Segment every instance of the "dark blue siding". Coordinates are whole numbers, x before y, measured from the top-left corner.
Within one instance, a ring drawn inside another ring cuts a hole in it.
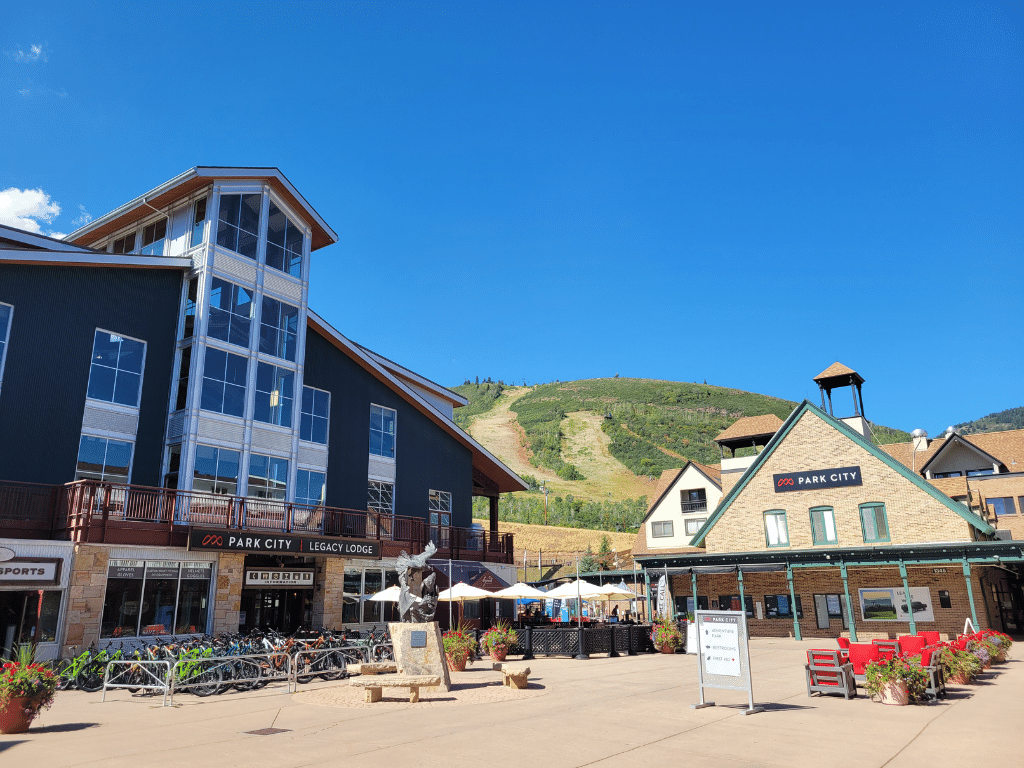
[[[0,400],[0,479],[55,484],[73,481],[88,381],[94,332],[97,327],[146,341],[147,345],[139,424],[131,482],[143,485],[159,486],[162,446],[175,344],[176,323],[183,274],[182,270],[78,267],[0,264],[0,302],[15,305]]]
[[[327,501],[328,506],[366,509],[369,438],[369,413],[371,402],[397,410],[397,438],[396,515],[427,518],[429,489],[451,492],[452,496],[452,525],[468,528],[472,521],[472,454],[469,448],[443,430],[401,396],[367,372],[325,338],[309,327],[306,339],[305,384],[331,392]]]

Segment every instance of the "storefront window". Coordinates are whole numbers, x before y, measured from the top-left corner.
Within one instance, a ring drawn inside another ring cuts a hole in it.
[[[58,591],[30,590],[0,591],[0,658],[9,658],[17,645],[56,642],[62,592]]]
[[[344,578],[344,590],[343,623],[357,623],[361,622],[360,611],[362,588],[362,573],[361,569],[346,568]]]
[[[108,566],[108,574],[101,627],[101,637],[112,638],[171,634],[202,633],[206,631],[212,570],[212,563],[202,562],[111,560]]]
[[[366,570],[364,576],[364,588],[367,598],[383,589],[383,576],[382,571],[376,570]],[[371,601],[367,599],[364,603],[363,611],[364,613],[363,622],[378,622],[382,621],[382,602]]]

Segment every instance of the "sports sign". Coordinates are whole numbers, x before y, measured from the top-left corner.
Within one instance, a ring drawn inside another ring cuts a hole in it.
[[[777,474],[772,475],[775,492],[781,492],[833,488],[847,486],[858,486],[863,484],[860,466],[853,466],[801,472]]]

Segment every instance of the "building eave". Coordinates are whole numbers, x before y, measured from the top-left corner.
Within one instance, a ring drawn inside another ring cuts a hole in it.
[[[158,269],[191,269],[192,261],[187,258],[105,254],[95,251],[73,252],[66,251],[54,252],[31,250],[0,250],[0,263],[27,265],[137,268]]]

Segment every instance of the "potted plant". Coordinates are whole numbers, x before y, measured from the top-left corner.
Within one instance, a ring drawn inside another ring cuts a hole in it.
[[[52,671],[43,665],[34,662],[34,649],[28,645],[22,645],[18,647],[15,660],[5,663],[0,670],[0,734],[25,733],[40,709],[51,705],[57,688],[58,678]]]
[[[866,667],[866,677],[865,688],[872,697],[877,696],[882,704],[905,705],[912,701],[916,702],[924,698],[928,682],[927,674],[921,666],[902,657],[896,656],[886,660],[869,662]]]
[[[444,650],[449,669],[456,671],[464,671],[472,656],[476,652],[477,644],[472,629],[460,623],[456,629],[447,631],[443,635]]]
[[[504,661],[509,649],[518,641],[517,633],[508,622],[500,621],[496,626],[486,631],[481,638],[480,644],[483,650],[487,651],[492,659],[496,661]]]
[[[662,653],[675,653],[676,649],[683,643],[683,636],[677,626],[671,619],[665,618],[656,620],[652,635],[652,640],[655,647],[659,649]]]
[[[960,650],[949,644],[943,644],[937,655],[938,663],[942,668],[944,677],[947,683],[959,685],[969,684],[981,670],[980,660],[972,653]]]

